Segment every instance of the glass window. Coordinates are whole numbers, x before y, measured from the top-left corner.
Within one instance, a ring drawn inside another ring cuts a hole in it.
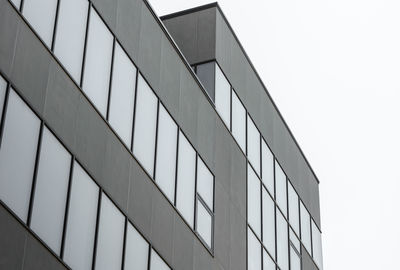
[[[177,147],[177,143],[178,129],[176,124],[164,107],[160,104],[159,108],[158,125],[157,148],[156,161],[156,165],[155,180],[161,189],[165,194],[170,201],[174,203],[175,189],[176,159]]]
[[[83,83],[82,88],[89,98],[97,108],[101,114],[105,117],[107,112],[107,108],[110,76],[113,42],[113,36],[95,10],[91,9],[88,34],[87,39],[85,62],[84,66],[85,70],[83,76]]]
[[[109,111],[109,121],[111,125],[127,146],[130,148],[131,144],[134,102],[135,96],[136,68],[118,43],[116,43],[115,46],[113,68],[113,73]]]
[[[92,268],[92,264],[94,241],[95,235],[99,189],[95,183],[76,161],[74,162],[72,184],[70,194],[69,207],[66,232],[63,259],[72,269],[81,270],[88,270]]]
[[[197,76],[205,88],[208,94],[213,101],[215,101],[215,67],[216,65],[214,61],[203,64],[197,65],[196,68],[196,72]]]
[[[288,191],[289,211],[289,220],[290,224],[297,235],[300,235],[299,228],[300,219],[299,216],[299,199],[297,194],[292,185],[288,181]]]
[[[31,227],[47,244],[55,253],[59,254],[61,246],[62,235],[67,195],[71,162],[71,156],[58,140],[53,136],[46,126],[43,130],[41,147],[35,189],[32,211]]]
[[[322,269],[323,265],[322,251],[321,234],[318,228],[314,222],[313,220],[312,223],[312,238],[313,256],[314,260],[319,268],[320,269]]]
[[[278,163],[279,162],[275,161],[275,167],[276,187],[276,200],[278,205],[285,217],[287,217],[287,183],[286,176],[282,169]]]
[[[243,151],[244,152],[246,152],[246,110],[234,91],[232,91],[232,133],[234,137]]]
[[[216,109],[227,126],[229,130],[230,128],[230,100],[231,90],[230,85],[229,83],[220,69],[216,63],[215,89],[215,101]]]
[[[181,131],[179,134],[179,146],[178,161],[177,184],[177,193],[176,204],[177,208],[188,223],[193,228],[195,193],[195,173],[196,153]]]
[[[292,246],[290,248],[290,262],[291,270],[301,270],[301,261],[300,257],[296,252]]]
[[[261,197],[260,193],[261,193],[260,189],[261,183],[252,168],[248,164],[248,185],[247,189],[248,195],[247,193],[248,217],[248,222],[251,227],[257,236],[261,238],[261,201],[260,197]]]
[[[25,222],[27,220],[32,183],[40,125],[40,121],[36,116],[15,92],[12,89],[9,93],[9,99],[5,119],[4,128],[0,151],[0,199]]]
[[[202,238],[211,249],[212,246],[212,219],[211,215],[206,209],[200,201],[198,199],[197,204],[197,225],[196,229]]]
[[[157,111],[157,105],[158,101],[157,98],[151,89],[140,74],[138,80],[135,120],[133,152],[143,166],[151,176],[153,176],[154,164],[155,146]]]
[[[51,47],[53,36],[53,31],[55,23],[56,12],[57,6],[57,0],[25,0],[23,6],[23,14],[48,47]]]
[[[273,270],[277,269],[275,268],[275,264],[274,262],[265,250],[263,250],[263,270]]]
[[[198,193],[205,202],[210,210],[214,211],[213,210],[214,177],[213,176],[200,157],[198,155],[197,160],[197,191]]]
[[[100,215],[98,230],[96,254],[96,260],[95,267],[96,269],[105,270],[120,269],[122,262],[123,245],[124,233],[125,217],[104,193],[102,193]]]
[[[250,270],[261,270],[261,245],[255,236],[249,228],[248,229],[248,250],[247,248],[248,256],[248,265],[247,269]]]
[[[152,248],[151,252],[150,265],[150,270],[170,270],[170,268],[168,266],[157,253]]]
[[[275,258],[275,205],[273,201],[266,190],[263,187],[262,197],[262,201],[263,207],[262,212],[263,212],[262,216],[263,224],[263,242],[269,253]]]
[[[282,214],[277,210],[276,212],[277,232],[277,263],[281,270],[288,270],[289,268],[288,245],[288,226],[286,221]]]
[[[298,252],[300,252],[301,249],[300,242],[293,230],[290,227],[289,232],[289,236],[290,242],[294,245]]]
[[[247,121],[247,152],[248,158],[250,162],[256,171],[257,175],[260,175],[260,134],[257,129],[254,123],[251,119],[249,115],[248,114]]]
[[[301,225],[301,239],[303,244],[308,252],[311,254],[311,236],[310,229],[311,225],[310,224],[310,216],[303,203],[300,203],[300,207]]]
[[[262,179],[265,185],[272,196],[274,196],[274,158],[272,153],[264,140],[262,138]]]
[[[7,82],[0,76],[0,123],[1,125],[1,121],[4,105],[5,99],[7,86]]]
[[[18,9],[19,9],[21,4],[21,0],[11,0],[11,1],[17,8]]]
[[[149,249],[149,244],[145,240],[132,225],[128,223],[126,240],[125,255],[124,270],[147,270]]]
[[[57,32],[55,38],[55,43],[54,52],[55,54],[66,69],[71,75],[74,80],[79,84],[80,83],[82,66],[87,19],[89,2],[86,0],[60,0],[57,27]]]

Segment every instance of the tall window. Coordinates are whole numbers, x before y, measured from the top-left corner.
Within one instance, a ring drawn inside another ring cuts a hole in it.
[[[247,119],[247,152],[248,158],[250,162],[257,174],[258,175],[260,175],[260,134],[250,116],[248,114]]]
[[[229,130],[230,128],[230,110],[231,112],[230,104],[231,86],[218,66],[217,64],[216,66],[215,85],[215,105],[217,110],[221,116]]]
[[[301,227],[301,239],[303,244],[307,251],[311,254],[311,231],[310,216],[303,203],[300,203],[300,207]]]
[[[236,140],[243,151],[244,152],[246,152],[246,110],[238,97],[234,91],[232,91],[232,134]]]
[[[261,201],[260,197],[261,195],[260,182],[252,168],[248,165],[248,172],[247,180],[248,178],[247,191],[248,219],[249,224],[257,236],[261,239]]]
[[[286,176],[280,165],[279,165],[277,161],[275,161],[275,174],[276,194],[276,200],[279,207],[285,217],[287,217],[287,181]]]
[[[132,225],[128,221],[127,226],[125,253],[124,269],[129,270],[148,270],[147,264],[148,266],[149,245],[146,241]]]

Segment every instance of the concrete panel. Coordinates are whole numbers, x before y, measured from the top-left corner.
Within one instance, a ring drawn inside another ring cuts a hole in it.
[[[246,191],[246,181],[247,177],[246,172],[247,162],[246,164],[246,159],[243,153],[235,142],[233,142],[231,150],[231,154],[230,156],[231,160],[230,173],[230,196],[231,202],[238,210],[240,214],[244,217],[246,217],[246,208],[247,204],[246,197],[247,196]]]
[[[148,81],[150,85],[154,90],[160,88],[160,80],[161,58],[161,51],[162,31],[149,10],[146,5],[142,5],[141,21],[140,25],[141,29],[140,31],[139,60],[138,66],[144,76]]]
[[[32,235],[28,234],[26,243],[24,263],[23,270],[61,270],[68,269],[64,264],[57,259],[57,257],[46,248],[35,238]]]
[[[247,226],[246,217],[241,215],[241,214],[236,208],[231,205],[230,214],[230,246],[231,250],[230,263],[230,270],[239,270],[246,269],[246,261],[247,253],[246,244]]]
[[[80,91],[55,60],[52,60],[50,64],[50,69],[49,78],[47,86],[46,99],[43,115],[46,122],[56,133],[61,140],[65,143],[68,149],[74,149],[75,143],[76,124],[77,118],[77,111],[82,95]]]
[[[0,269],[22,269],[23,262],[24,250],[27,234],[25,229],[16,219],[13,215],[9,213],[1,203],[0,206]]]
[[[211,255],[206,249],[200,242],[198,239],[195,239],[194,248],[194,264],[192,269],[195,270],[205,270],[205,269],[209,270],[216,269],[216,265],[215,261]]]
[[[216,27],[215,25],[216,33],[216,44],[215,42],[216,58],[221,68],[226,75],[231,74],[231,44],[234,43],[234,40],[227,25],[219,12],[216,12],[217,8],[212,8],[216,14]],[[227,76],[229,81],[232,80]]]
[[[120,41],[127,52],[131,57],[135,63],[138,63],[140,33],[141,19],[141,13],[143,2],[142,0],[118,0],[117,9],[116,32],[117,39]]]
[[[318,270],[318,268],[313,261],[313,260],[309,255],[303,246],[301,246],[302,260],[302,270]]]
[[[10,76],[15,51],[17,36],[18,31],[21,20],[12,6],[9,2],[5,0],[1,0],[0,3],[0,69],[8,76]]]
[[[182,218],[176,213],[174,215],[174,220],[173,243],[173,257],[172,262],[175,270],[182,270],[193,269],[193,263],[194,237],[193,233],[185,223],[184,223]]]
[[[248,62],[244,55],[241,53],[241,49],[237,42],[233,42],[229,45],[231,45],[231,53],[230,57],[231,61],[230,70],[231,70],[230,74],[230,81],[233,86],[234,84],[234,88],[237,93],[239,93],[240,98],[241,97],[245,97],[245,94],[247,90],[246,87],[246,73],[244,72],[246,64],[248,64]]]
[[[151,218],[153,199],[154,194],[156,188],[149,177],[142,168],[134,159],[131,164],[130,181],[129,193],[128,200],[128,216],[133,222],[141,233],[149,239],[150,239],[151,235]]]
[[[116,0],[92,0],[93,4],[96,10],[100,15],[106,23],[108,27],[113,31],[114,33],[116,29],[117,5],[115,1]]]
[[[224,269],[230,269],[230,258],[231,254],[230,243],[230,205],[229,194],[227,194],[218,182],[215,186],[215,207],[216,205],[215,214],[215,237],[215,257]]]
[[[29,102],[38,113],[42,114],[45,101],[45,95],[49,72],[49,68],[52,56],[51,55],[33,32],[29,28],[26,24],[21,24],[20,31],[18,32],[16,48],[14,62],[11,75],[11,80],[20,91],[20,92]]]
[[[197,41],[198,45],[197,62],[215,59],[216,51],[214,46],[216,38],[216,31],[215,27],[216,21],[216,9],[207,9],[205,10],[199,11],[198,24],[198,39]]]
[[[219,184],[228,192],[231,188],[231,181],[230,177],[231,167],[232,166],[230,157],[231,155],[233,138],[227,135],[228,131],[220,118],[218,118],[216,124],[216,131],[215,164],[215,182]]]
[[[152,209],[151,232],[151,240],[155,248],[166,261],[171,262],[173,255],[173,237],[175,209],[171,205],[157,188],[153,197]]]
[[[162,38],[161,61],[161,65],[160,82],[161,87],[156,89],[155,90],[161,100],[173,117],[175,119],[179,119],[179,113],[180,91],[180,71],[184,64],[182,62],[175,51],[167,38],[164,35]]]

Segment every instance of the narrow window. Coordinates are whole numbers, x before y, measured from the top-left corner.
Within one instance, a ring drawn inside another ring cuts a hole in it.
[[[258,175],[260,175],[260,134],[257,129],[254,123],[251,119],[249,115],[248,114],[247,121],[247,152],[248,158],[250,162],[257,174]]]
[[[113,36],[95,10],[91,9],[89,28],[88,32],[86,53],[85,60],[85,70],[83,76],[83,83],[82,88],[89,98],[104,117],[106,116],[110,75],[113,41]]]
[[[269,192],[273,197],[274,195],[274,159],[273,155],[271,151],[264,140],[262,138],[262,180],[267,188]]]
[[[289,268],[288,243],[288,227],[287,223],[285,219],[278,209],[276,211],[277,233],[277,263],[281,270],[288,270]]]
[[[197,65],[196,68],[196,73],[199,79],[200,80],[211,99],[211,100],[215,101],[215,67],[216,65],[214,61],[203,64]]]
[[[126,239],[125,255],[124,270],[148,270],[148,265],[149,245],[146,241],[130,223],[128,223]]]
[[[214,195],[214,178],[212,174],[206,166],[200,157],[198,155],[197,160],[197,191],[198,193],[205,202],[207,205],[209,209],[213,211]]]
[[[126,145],[130,148],[131,143],[133,116],[136,81],[136,68],[118,43],[116,43],[115,46],[113,68],[113,73],[109,111],[109,116],[108,120],[117,133]]]
[[[86,172],[82,168],[77,162],[75,162],[73,168],[72,184],[70,194],[68,217],[64,250],[63,259],[72,269],[83,270],[88,270],[92,268],[92,263],[94,243],[96,223],[99,192],[99,188]]]
[[[244,152],[246,152],[246,111],[243,105],[234,91],[232,91],[232,133],[234,137],[243,151]]]
[[[319,268],[320,269],[324,268],[323,267],[322,247],[321,237],[321,233],[313,220],[312,223],[312,240],[313,252],[313,256],[314,260]]]
[[[275,206],[274,202],[263,186],[262,199],[262,209],[263,215],[262,213],[263,227],[263,242],[269,253],[275,258]]]
[[[273,261],[266,251],[267,250],[263,250],[263,270],[274,270],[276,269],[274,261]]]
[[[197,217],[196,221],[197,221],[196,229],[201,237],[205,242],[208,246],[210,248],[212,248],[212,217],[210,213],[202,203],[200,200],[197,200]]]
[[[290,224],[294,230],[294,232],[298,235],[300,235],[299,228],[300,221],[299,214],[299,199],[297,194],[290,182],[288,182],[288,191],[289,211],[289,220]]]
[[[261,253],[262,255],[261,245],[251,230],[248,227],[248,250],[247,248],[248,255],[247,253],[248,259],[248,264],[247,269],[250,270],[261,270]]]
[[[60,0],[56,35],[54,51],[55,54],[63,65],[71,75],[74,80],[79,84],[81,79],[81,75],[83,55],[87,20],[89,2],[86,0]]]
[[[135,118],[133,152],[147,172],[153,177],[154,165],[155,143],[156,131],[157,109],[157,105],[158,101],[157,98],[151,89],[140,74],[138,79],[136,111]]]
[[[23,14],[48,47],[50,48],[52,43],[56,14],[57,4],[57,0],[25,0],[23,6]]]
[[[276,191],[276,200],[279,207],[286,218],[287,216],[287,181],[286,176],[282,169],[278,163],[279,162],[275,161],[275,171]]]
[[[42,137],[37,176],[32,210],[31,227],[47,244],[51,248],[58,254],[60,253],[61,243],[67,194],[71,162],[71,156],[68,152],[62,145],[46,127],[44,127]]]
[[[230,128],[230,100],[231,90],[230,85],[228,81],[216,63],[215,89],[215,103],[216,109],[219,113],[220,114],[222,119],[225,123],[229,130]]]
[[[158,121],[158,129],[157,144],[156,165],[155,180],[161,189],[172,203],[174,202],[175,190],[176,161],[177,143],[178,129],[176,124],[164,107],[160,104],[159,110]]]
[[[39,135],[40,121],[37,117],[14,91],[10,89],[7,109],[5,119],[3,135],[0,150],[0,199],[26,223],[27,220],[29,205],[36,154]]]
[[[291,270],[301,270],[301,260],[299,255],[291,245],[290,248],[290,264]]]
[[[247,189],[248,195],[247,193],[248,217],[248,222],[251,227],[258,237],[261,238],[261,196],[260,192],[261,183],[252,168],[248,164],[248,185]]]
[[[95,269],[100,270],[116,270],[121,268],[122,260],[123,243],[124,233],[124,226],[125,218],[123,215],[104,193],[102,193],[99,224],[98,229]]]
[[[311,243],[310,220],[310,216],[303,203],[300,203],[300,207],[301,227],[301,240],[304,246],[309,253],[310,255],[311,253]]]

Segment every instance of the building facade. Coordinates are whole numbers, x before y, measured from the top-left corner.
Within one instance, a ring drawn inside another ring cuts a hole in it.
[[[111,269],[160,270],[168,269],[307,270],[322,269],[321,231],[318,180],[243,49],[218,5],[212,4],[158,18],[147,0],[0,0],[0,269]]]

